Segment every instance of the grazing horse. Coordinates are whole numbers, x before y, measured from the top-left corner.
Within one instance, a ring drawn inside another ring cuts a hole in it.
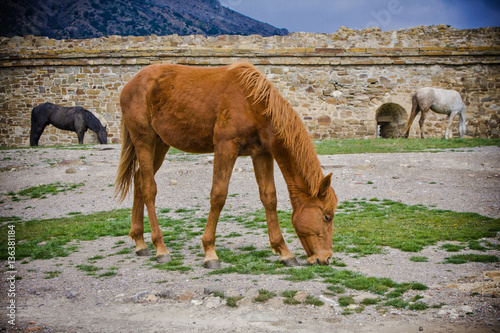
[[[99,143],[103,144],[107,144],[107,131],[105,126],[102,126],[101,122],[89,111],[79,106],[73,107],[65,107],[49,103],[43,103],[33,108],[31,114],[30,146],[37,146],[42,133],[47,125],[51,124],[59,129],[73,131],[77,133],[79,144],[83,144],[84,136],[85,132],[90,129],[96,133]]]
[[[274,87],[252,64],[240,62],[232,65],[215,68],[204,68],[166,64],[155,64],[144,68],[127,83],[121,93],[120,102],[122,113],[122,152],[115,185],[116,194],[123,201],[133,181],[134,191],[130,237],[136,242],[136,255],[149,255],[143,235],[144,205],[147,210],[151,227],[151,238],[156,250],[156,261],[161,262],[170,262],[170,255],[164,243],[155,212],[155,200],[157,189],[154,175],[163,163],[165,155],[170,147],[193,153],[214,153],[213,179],[210,200],[210,209],[202,239],[205,255],[203,266],[207,268],[219,268],[220,264],[215,249],[216,227],[228,193],[228,186],[237,156],[251,156],[261,200],[265,210],[271,248],[280,255],[281,262],[291,266],[299,264],[285,243],[279,225],[273,167],[274,159],[280,168],[287,184],[293,210],[292,223],[306,253],[308,263],[328,265],[332,256],[333,215],[337,205],[337,197],[331,185],[331,174],[324,176],[313,145],[306,129],[298,115]]]
[[[452,134],[451,127],[454,119],[458,114],[460,115],[459,126],[459,137],[463,138],[466,128],[466,124],[465,120],[466,114],[465,106],[460,95],[457,91],[432,88],[427,87],[419,89],[416,93],[412,95],[412,109],[407,123],[403,131],[403,137],[408,138],[409,132],[414,119],[419,112],[421,112],[419,122],[421,138],[424,138],[423,126],[427,112],[431,110],[437,113],[448,115],[448,123],[445,134],[445,139],[452,139]]]

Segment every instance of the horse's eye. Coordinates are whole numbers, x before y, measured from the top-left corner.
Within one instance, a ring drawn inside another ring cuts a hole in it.
[[[330,222],[332,220],[332,216],[330,215],[324,215],[325,220],[326,222]]]

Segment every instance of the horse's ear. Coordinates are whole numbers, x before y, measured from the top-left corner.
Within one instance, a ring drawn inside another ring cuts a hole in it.
[[[331,185],[331,181],[332,173],[330,173],[322,180],[319,186],[318,192],[318,196],[319,198],[323,198],[326,197],[328,190],[329,189]]]

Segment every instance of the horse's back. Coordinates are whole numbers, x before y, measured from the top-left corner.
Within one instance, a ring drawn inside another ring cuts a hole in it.
[[[49,102],[45,102],[34,107],[31,112],[32,122],[42,125],[49,123],[50,123],[50,116],[54,109],[55,110],[59,106]]]
[[[253,123],[246,113],[249,109],[244,93],[235,71],[229,71],[227,66],[211,68],[164,64],[155,64],[147,67],[140,71],[122,90],[120,101],[124,120],[129,130],[138,126],[142,128],[151,127],[162,139],[165,143],[178,149],[190,152],[211,152],[214,148],[214,134],[217,130],[216,125],[226,119],[226,131],[230,130],[237,118],[247,117],[249,124]]]
[[[428,105],[434,112],[446,114],[450,113],[450,112],[462,110],[464,108],[464,104],[460,95],[460,93],[454,90],[450,90],[437,88],[425,87],[417,90],[416,95],[419,105]]]

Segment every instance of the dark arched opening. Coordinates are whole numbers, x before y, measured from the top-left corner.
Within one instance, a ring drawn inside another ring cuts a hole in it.
[[[405,110],[401,105],[394,103],[385,103],[378,108],[376,112],[377,130],[377,137],[386,138],[398,138],[405,125],[407,120],[407,114]]]

